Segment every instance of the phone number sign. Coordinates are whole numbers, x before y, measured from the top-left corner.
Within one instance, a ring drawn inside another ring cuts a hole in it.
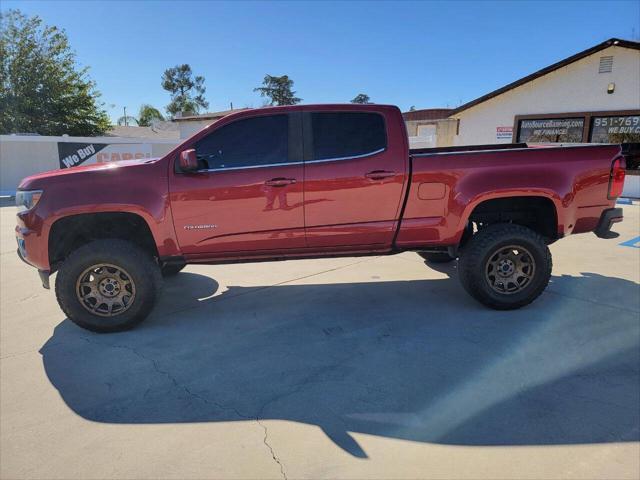
[[[590,138],[591,142],[600,143],[605,143],[640,142],[640,115],[629,115],[625,116],[592,117],[592,126]]]

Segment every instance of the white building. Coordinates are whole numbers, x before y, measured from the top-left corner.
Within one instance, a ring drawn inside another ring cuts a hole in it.
[[[640,198],[640,43],[612,38],[458,107],[451,112],[449,117],[455,123],[442,124],[448,128],[437,128],[437,146],[509,143],[621,143],[625,151],[628,169],[623,196]]]
[[[451,112],[450,117],[458,122],[452,145],[464,145],[521,142],[605,142],[640,141],[640,42],[610,39],[602,43],[556,63],[461,106]]]

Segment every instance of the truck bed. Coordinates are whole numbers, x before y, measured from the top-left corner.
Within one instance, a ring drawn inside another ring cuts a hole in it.
[[[499,144],[484,144],[474,145],[458,146],[440,147],[426,148],[410,149],[409,151],[410,155],[416,155],[440,153],[459,153],[482,150],[506,150],[528,148],[527,143],[516,143],[506,144],[503,143]]]
[[[411,150],[411,172],[409,189],[395,246],[399,248],[409,248],[414,245],[457,245],[472,213],[482,203],[515,197],[537,198],[547,203],[557,217],[552,223],[558,227],[551,238],[559,238],[572,233],[581,233],[594,230],[603,211],[614,206],[615,200],[609,199],[607,193],[612,162],[621,152],[620,145],[529,146],[525,144],[500,144]]]

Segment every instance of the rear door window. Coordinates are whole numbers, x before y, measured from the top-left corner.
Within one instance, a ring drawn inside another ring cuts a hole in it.
[[[200,169],[226,169],[275,165],[288,162],[288,115],[280,114],[242,119],[218,128],[195,144],[196,155],[200,165]]]
[[[362,156],[379,152],[386,148],[387,144],[384,116],[376,113],[358,112],[319,112],[311,114],[312,122],[312,160],[318,160],[348,158]]]

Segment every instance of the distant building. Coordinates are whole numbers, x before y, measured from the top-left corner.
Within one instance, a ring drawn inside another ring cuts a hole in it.
[[[156,139],[161,140],[179,140],[180,136],[179,127],[177,123],[160,121],[149,127],[135,126],[113,126],[106,134],[106,136],[122,137],[127,138],[134,138],[146,140],[152,140]]]
[[[229,114],[238,112],[242,110],[246,110],[246,108],[242,108],[240,109],[228,110],[224,111],[207,113],[203,114],[186,116],[174,118],[174,122],[178,123],[179,129],[179,139],[185,139],[191,136],[198,131]]]
[[[434,108],[408,111],[402,114],[405,121],[409,138],[410,148],[430,148],[450,145],[452,140],[447,132],[455,127],[452,122],[456,121],[448,118],[453,109],[443,108]]]

